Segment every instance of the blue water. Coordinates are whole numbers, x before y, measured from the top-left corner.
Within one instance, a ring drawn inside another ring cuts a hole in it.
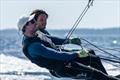
[[[87,40],[93,44],[97,45],[98,47],[111,53],[112,54],[117,56],[120,57],[120,28],[112,28],[110,29],[78,29],[73,33],[72,37],[78,37],[83,38]],[[22,48],[21,41],[22,37],[21,36],[18,32],[17,30],[13,29],[9,30],[0,30],[0,55],[3,54],[6,56],[12,56],[16,57],[20,59],[25,59],[24,55],[22,53]],[[65,37],[67,34],[69,30],[48,30],[51,35],[62,38],[66,38]],[[86,48],[90,48],[95,50],[98,55],[102,55],[104,54],[94,47],[82,40],[81,39],[82,45]],[[67,48],[78,48],[78,49],[81,47],[73,45],[68,45]],[[105,56],[109,56],[108,54],[104,53]]]
[[[110,29],[102,29],[98,30],[92,29],[78,29],[73,33],[72,37],[78,37],[83,38],[96,45],[100,47],[110,48],[119,50],[120,48],[120,28],[112,28]],[[0,53],[3,53],[7,55],[11,55],[19,57],[22,57],[20,53],[21,53],[21,41],[22,37],[21,36],[18,32],[17,30],[1,30],[0,33],[0,44],[3,44],[1,45],[0,46]],[[65,38],[68,32],[68,30],[48,30],[51,35],[62,38]],[[87,43],[85,41],[81,40],[83,44],[82,45],[86,47],[94,49],[96,47],[93,47]],[[119,55],[118,53],[114,51],[114,53],[118,54]],[[71,45],[70,47],[72,47]]]

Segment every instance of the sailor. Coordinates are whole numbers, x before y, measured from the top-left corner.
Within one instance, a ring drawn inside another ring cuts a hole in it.
[[[89,78],[90,78],[93,80],[118,80],[114,78],[107,75],[107,74],[98,56],[92,55],[90,55],[90,52],[85,50],[76,52],[70,52],[60,51],[56,49],[56,48],[51,45],[51,43],[54,43],[54,45],[58,45],[63,43],[65,40],[66,39],[62,39],[51,36],[49,36],[45,35],[41,30],[41,33],[37,33],[38,29],[38,23],[36,19],[35,21],[35,14],[34,14],[30,16],[23,16],[19,19],[18,23],[18,27],[21,32],[22,30],[23,36],[23,42],[22,40],[23,48],[23,52],[28,59],[33,63],[39,66],[47,69],[54,72],[55,76],[60,77],[70,77],[75,79],[79,79],[84,76],[84,77]],[[44,22],[46,23],[47,18],[46,14],[43,13],[39,15],[40,21],[41,23]],[[65,41],[65,44],[73,43],[75,44],[78,42],[74,42],[77,40],[72,39]],[[45,27],[47,25],[45,24],[41,24]],[[51,42],[48,41],[51,40]],[[88,67],[91,66],[93,67]],[[45,29],[44,27],[43,29]],[[46,39],[43,39],[44,38]],[[46,40],[47,39],[49,40]]]

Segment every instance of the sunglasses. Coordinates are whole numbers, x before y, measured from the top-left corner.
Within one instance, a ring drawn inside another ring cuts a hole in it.
[[[33,19],[32,20],[26,23],[25,25],[26,27],[29,23],[33,24],[37,22],[35,21],[37,20]]]
[[[36,21],[35,19],[30,20],[32,21],[28,21],[33,24],[37,22]]]
[[[29,25],[29,23],[33,24],[37,22],[35,21],[37,20],[33,19],[32,20],[26,23],[23,27],[22,31],[25,32],[25,27]]]

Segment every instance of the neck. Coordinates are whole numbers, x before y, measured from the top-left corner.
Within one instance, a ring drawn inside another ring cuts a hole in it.
[[[24,35],[30,37],[34,37],[38,34],[30,32],[29,32],[25,32]]]

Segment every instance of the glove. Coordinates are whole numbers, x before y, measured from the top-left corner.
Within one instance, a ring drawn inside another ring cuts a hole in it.
[[[74,39],[70,39],[70,43],[72,44],[81,45],[81,40],[78,38],[72,38]]]
[[[81,58],[89,56],[89,52],[87,50],[84,50],[76,52],[78,53],[78,57]]]

